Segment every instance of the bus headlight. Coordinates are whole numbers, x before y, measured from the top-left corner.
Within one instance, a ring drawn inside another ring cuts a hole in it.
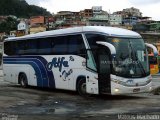
[[[116,92],[119,92],[119,89],[117,88],[113,90]]]
[[[152,87],[149,87],[149,91],[152,91]]]

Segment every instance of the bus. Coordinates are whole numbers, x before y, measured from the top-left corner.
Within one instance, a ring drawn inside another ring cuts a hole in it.
[[[150,74],[153,75],[159,73],[159,62],[158,64],[159,60],[159,56],[156,56],[155,58],[154,54],[149,54],[149,58],[150,70]]]
[[[150,44],[145,44],[143,39],[138,33],[120,28],[99,26],[84,26],[82,27],[76,27],[49,31],[28,35],[21,37],[9,38],[5,40],[4,45],[4,60],[3,58],[4,66],[4,79],[15,84],[19,84],[23,87],[31,86],[35,86],[44,88],[57,89],[76,91],[81,95],[96,94],[108,94],[115,95],[135,93],[146,92],[150,91],[152,88],[152,79],[150,75],[150,71],[149,67],[148,56],[146,46],[152,47],[156,55],[157,49]]]
[[[158,63],[158,67],[160,73],[160,53],[157,57]]]
[[[3,61],[3,42],[0,42],[0,77],[4,76],[3,75],[3,64],[2,59]]]

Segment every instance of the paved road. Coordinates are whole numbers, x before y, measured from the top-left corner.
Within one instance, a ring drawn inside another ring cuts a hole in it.
[[[52,90],[36,88],[31,87],[26,89],[1,81],[0,84],[0,115],[3,120],[5,120],[4,118],[16,118],[13,120],[64,120],[62,119],[71,120],[69,119],[77,120],[81,119],[88,120],[90,119],[95,120],[117,120],[118,118],[123,120],[126,116],[120,116],[123,115],[130,115],[128,117],[136,117],[137,114],[142,115],[154,114],[160,117],[160,95],[154,95],[151,93],[138,94],[130,96],[111,96],[107,95],[101,96],[93,96],[89,98],[84,98],[78,95],[74,92],[69,92],[56,90]],[[8,120],[12,119],[7,119]]]
[[[160,87],[160,75],[154,75],[152,76],[153,80],[152,79],[153,82],[153,87],[156,88]]]

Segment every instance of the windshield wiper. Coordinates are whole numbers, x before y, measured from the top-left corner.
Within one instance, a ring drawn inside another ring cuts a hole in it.
[[[138,60],[138,64],[141,69],[141,70],[145,76],[146,74],[145,70],[142,64],[138,58],[137,54],[136,54],[135,50],[132,46],[131,42],[129,40],[130,47],[132,51],[132,53],[133,53],[136,60],[137,62]]]

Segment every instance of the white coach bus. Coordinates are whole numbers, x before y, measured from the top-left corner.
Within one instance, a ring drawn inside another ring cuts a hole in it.
[[[78,91],[80,95],[87,94],[111,94],[113,95],[133,93],[146,92],[150,91],[152,89],[152,85],[149,66],[148,57],[146,46],[152,47],[156,55],[157,54],[157,50],[154,46],[149,44],[145,44],[142,38],[139,34],[132,31],[127,30],[119,28],[108,27],[92,26],[88,26],[84,27],[77,27],[44,32],[29,35],[21,37],[9,38],[5,40],[4,45],[4,54],[3,58],[4,66],[4,80],[17,84],[19,84],[24,87],[30,86],[34,86],[51,88]]]

